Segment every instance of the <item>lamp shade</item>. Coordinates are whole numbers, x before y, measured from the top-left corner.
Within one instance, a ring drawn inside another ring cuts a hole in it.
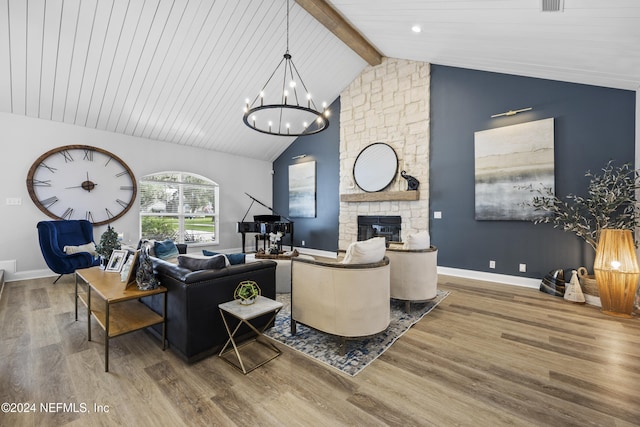
[[[623,317],[632,317],[635,296],[640,275],[640,271],[635,250],[633,236],[630,230],[612,229],[604,229],[600,232],[594,265],[595,274],[602,306],[602,311],[606,314]]]

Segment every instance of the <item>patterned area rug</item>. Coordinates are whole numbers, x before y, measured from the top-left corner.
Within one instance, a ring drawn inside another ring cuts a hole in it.
[[[321,332],[298,323],[296,336],[292,336],[290,329],[290,309],[291,305],[290,294],[278,294],[276,299],[284,304],[283,309],[279,312],[275,321],[275,325],[264,334],[286,345],[351,376],[355,376],[385,351],[412,326],[419,321],[450,294],[445,291],[438,291],[436,298],[426,303],[411,304],[411,314],[404,313],[404,303],[391,300],[391,321],[387,330],[375,335],[358,339],[347,340],[345,356],[340,354],[340,339],[335,336]]]

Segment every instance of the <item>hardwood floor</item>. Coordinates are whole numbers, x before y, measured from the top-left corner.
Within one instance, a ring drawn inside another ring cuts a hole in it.
[[[0,401],[27,406],[31,413],[0,413],[1,426],[80,426],[125,425],[148,426],[330,426],[341,425],[374,426],[505,426],[640,426],[640,319],[619,319],[603,315],[597,308],[569,303],[536,290],[441,276],[440,288],[452,291],[450,296],[356,377],[349,377],[284,346],[283,355],[245,376],[215,356],[188,366],[169,350],[162,352],[158,340],[143,330],[111,340],[110,373],[104,373],[103,332],[96,324],[92,330],[94,342],[86,341],[86,315],[74,322],[73,275],[67,275],[54,286],[51,279],[6,283],[0,303]]]

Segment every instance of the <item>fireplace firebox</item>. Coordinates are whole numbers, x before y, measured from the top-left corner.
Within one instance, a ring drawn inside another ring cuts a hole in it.
[[[358,216],[357,219],[358,230],[357,239],[359,241],[366,240],[375,237],[385,237],[385,242],[399,242],[401,233],[401,216]]]

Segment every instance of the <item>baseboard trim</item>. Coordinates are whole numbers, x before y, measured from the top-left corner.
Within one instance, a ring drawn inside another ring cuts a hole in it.
[[[523,287],[538,289],[541,281],[541,279],[537,279],[491,273],[485,272],[438,266],[438,274],[447,275],[457,277],[487,281]]]
[[[488,281],[516,286],[538,289],[542,279],[525,278],[516,276],[504,275],[499,274],[460,269],[438,266],[438,274],[464,278]],[[601,307],[601,302],[599,297],[592,296],[584,293],[586,304],[598,307]]]
[[[37,279],[41,278],[52,277],[57,277],[58,275],[48,269],[42,269],[40,270],[32,270],[20,272],[10,273],[5,272],[5,281],[8,282]]]

